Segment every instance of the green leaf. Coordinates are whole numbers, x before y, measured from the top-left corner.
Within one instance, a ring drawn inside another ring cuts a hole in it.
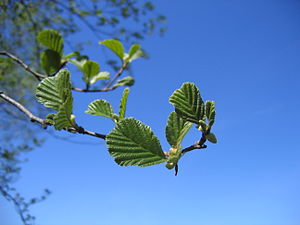
[[[179,117],[177,113],[175,112],[171,112],[168,119],[166,129],[166,137],[170,145],[175,148],[179,148],[180,145],[184,137],[191,127],[192,125],[192,123],[185,121],[183,118]]]
[[[49,49],[48,49],[43,52],[42,53],[40,57],[41,65],[42,67],[48,75],[53,73],[57,71],[60,67],[61,63],[61,57],[59,53],[53,50]]]
[[[71,118],[72,112],[72,103],[73,101],[72,96],[69,96],[62,106],[59,109],[58,113],[54,116],[53,120],[55,129],[58,130],[59,130],[66,128],[71,127],[75,124],[72,124]]]
[[[130,49],[128,57],[129,62],[133,61],[134,60],[143,56],[143,52],[139,49],[141,49],[141,46],[137,44],[133,44]]]
[[[94,84],[96,81],[104,79],[110,79],[110,73],[108,72],[101,72],[99,73],[93,77],[92,78],[90,81],[90,84]]]
[[[83,72],[83,67],[87,60],[88,59],[82,58],[80,60],[74,59],[68,59],[69,62],[73,64],[82,72]]]
[[[119,116],[120,120],[125,118],[126,109],[127,101],[130,90],[129,88],[125,88],[123,92],[122,99],[121,97],[120,105]]]
[[[204,112],[204,105],[200,95],[200,93],[197,87],[192,83],[184,83],[181,87],[181,88],[174,91],[174,92],[169,99],[169,102],[175,107],[175,111],[182,117],[188,121],[193,122],[191,123],[199,124],[199,120],[203,118]]]
[[[66,101],[71,95],[71,91],[70,74],[68,70],[67,69],[63,69],[58,72],[54,77],[50,77],[43,79],[37,87],[36,91],[36,95],[37,99],[40,103],[44,104],[45,107],[48,107],[58,111],[60,108]]]
[[[215,114],[216,116],[215,109],[215,102],[213,101],[206,101],[205,106],[206,118],[208,119],[210,128],[211,128],[214,123],[215,119]]]
[[[80,56],[80,53],[78,51],[74,51],[76,52],[73,52],[67,55],[64,55],[63,57],[68,60],[69,59],[72,57],[76,56],[76,57]]]
[[[88,109],[88,110],[84,112],[93,115],[102,116],[110,118],[114,120],[113,111],[113,109],[111,105],[108,101],[102,99],[98,99],[89,104]]]
[[[46,121],[51,124],[53,125],[54,123],[54,117],[57,115],[55,113],[51,113],[46,116]]]
[[[119,122],[113,130],[107,135],[106,142],[107,143],[109,152],[111,155],[119,165],[124,166],[136,165],[139,166],[149,166],[167,161],[158,139],[153,133],[150,127],[137,120],[133,118],[125,118]]]
[[[112,51],[123,61],[124,53],[124,47],[120,41],[116,40],[103,40],[105,41],[98,42],[103,45],[104,45],[110,49]]]
[[[63,51],[63,47],[64,41],[61,35],[55,30],[43,30],[38,34],[37,38],[40,43],[45,46],[52,50],[57,52],[62,56]]]
[[[206,136],[205,136],[207,140],[211,142],[212,143],[217,143],[217,139],[215,135],[212,133],[208,133],[210,134],[206,134]]]
[[[126,76],[128,77],[124,77],[123,79],[116,81],[118,82],[114,85],[117,86],[130,86],[134,85],[135,81],[133,77],[131,76]]]
[[[88,83],[89,80],[93,77],[97,75],[100,71],[100,66],[97,62],[89,60],[87,60],[83,65],[82,69],[83,69],[84,76],[84,80]]]

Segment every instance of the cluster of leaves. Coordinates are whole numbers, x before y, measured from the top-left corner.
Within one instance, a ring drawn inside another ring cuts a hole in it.
[[[41,70],[41,61],[48,75],[55,72],[60,62],[64,60],[60,52],[48,46],[40,59],[40,43],[35,39],[38,32],[45,28],[49,28],[58,30],[63,33],[65,38],[76,33],[81,30],[80,24],[84,26],[100,39],[107,38],[116,38],[131,43],[138,39],[142,39],[155,32],[163,33],[166,29],[165,24],[165,17],[156,13],[155,7],[151,1],[145,0],[140,1],[130,0],[96,0],[83,2],[78,0],[59,1],[55,0],[31,1],[18,1],[4,0],[0,2],[0,51],[4,50],[20,57],[25,63],[38,70]],[[26,143],[29,150],[36,145],[30,143],[40,137],[37,126],[31,126],[24,122],[24,116],[4,101],[0,101],[1,112],[0,127],[2,131],[0,139],[2,149],[9,149],[11,160],[5,157],[6,154],[0,154],[0,180],[8,176],[16,178],[24,155],[27,150],[18,150]],[[44,116],[49,111],[35,101],[34,90],[36,86],[36,81],[34,77],[29,75],[11,59],[0,57],[0,81],[1,91],[18,100],[21,104],[34,111],[40,116]],[[71,48],[75,50],[81,49],[89,40],[86,39],[81,42],[74,43],[68,42]],[[129,77],[117,85],[121,86],[135,82]],[[100,72],[99,79],[109,79],[108,74]],[[89,81],[92,84],[97,81],[98,77],[96,76]],[[7,185],[13,185],[11,180],[4,179]],[[54,60],[51,64],[51,66],[47,65],[48,60]],[[11,169],[7,170],[6,164],[9,164]],[[1,188],[4,184],[0,183]]]
[[[103,99],[96,100],[89,104],[86,113],[93,115],[106,117],[111,119],[115,124],[115,128],[107,135],[106,140],[108,150],[111,155],[119,165],[124,166],[134,165],[139,166],[149,166],[160,163],[165,162],[168,169],[174,168],[183,154],[181,142],[194,123],[197,129],[202,132],[202,139],[207,140],[213,143],[218,142],[215,136],[211,131],[215,118],[215,105],[214,101],[207,101],[204,103],[201,97],[199,89],[192,83],[185,83],[170,96],[169,101],[176,109],[169,116],[166,127],[166,136],[170,146],[170,152],[164,153],[158,139],[153,133],[150,127],[133,118],[126,118],[126,106],[129,93],[129,88],[125,88],[120,102],[119,113],[115,114],[112,106],[109,102]],[[61,62],[62,57],[76,65],[83,74],[83,79],[87,85],[92,85],[94,80],[105,79],[103,75],[101,77],[100,66],[96,62],[84,59],[80,61],[78,59],[74,60],[69,57],[62,56],[62,39],[60,35],[52,30],[45,30],[39,34],[38,39],[40,42],[49,48],[43,52],[50,50],[56,53],[51,55],[44,65],[44,69],[51,72],[60,70],[55,76],[46,78],[37,86],[36,94],[37,100],[45,106],[55,110],[55,114],[48,114],[47,121],[54,125],[55,129],[59,130],[72,128],[80,132],[80,128],[75,121],[75,117],[72,113],[73,104],[73,100],[71,92],[72,87],[70,79],[70,74],[67,69],[59,70]],[[125,53],[123,45],[118,40],[107,40],[99,42],[111,50],[122,62],[122,69],[134,60],[142,56],[142,53],[139,45],[135,44],[131,46],[129,53]],[[117,81],[116,85],[123,85],[131,86],[132,82],[128,82],[128,76],[121,80]],[[60,63],[56,68],[55,60],[51,59],[56,56]],[[41,54],[41,60],[43,58],[45,54]],[[73,53],[68,56],[75,56]],[[54,67],[53,71],[49,69]]]

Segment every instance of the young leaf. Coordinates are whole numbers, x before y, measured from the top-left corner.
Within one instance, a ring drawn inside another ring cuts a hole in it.
[[[210,133],[205,136],[207,140],[211,142],[212,143],[217,143],[217,139],[215,135],[212,133]]]
[[[117,86],[130,86],[134,85],[135,81],[133,77],[131,76],[126,76],[128,77],[124,77],[123,79],[116,81],[118,82],[114,85]]]
[[[132,61],[143,56],[143,52],[139,49],[141,49],[141,46],[137,44],[133,44],[130,49],[129,52],[128,59],[130,63]]]
[[[88,110],[84,112],[93,115],[102,116],[110,118],[114,120],[113,114],[113,109],[111,105],[108,101],[102,99],[98,99],[89,104],[88,109]]]
[[[205,106],[206,116],[209,122],[209,126],[212,127],[213,123],[214,125],[215,117],[215,102],[213,101],[206,101]]]
[[[181,87],[181,88],[174,91],[174,92],[169,99],[169,101],[175,108],[175,110],[180,116],[193,123],[198,124],[200,119],[202,119],[202,118],[204,114],[204,105],[200,95],[200,93],[197,87],[192,83],[184,83]]]
[[[84,75],[86,79],[84,80],[88,81],[93,77],[97,75],[100,71],[100,67],[98,63],[94,61],[91,60],[87,60],[83,65],[83,67],[82,67]]]
[[[62,36],[55,30],[43,30],[38,34],[37,38],[40,43],[48,48],[57,52],[62,56],[63,50],[63,41],[64,43]]]
[[[83,73],[83,66],[87,60],[88,59],[83,58],[79,60],[77,59],[68,59],[69,62],[73,64]]]
[[[167,160],[162,149],[159,141],[157,137],[153,133],[150,127],[137,120],[133,118],[125,118],[119,122],[113,130],[107,135],[106,140],[108,147],[109,152],[111,156],[115,158],[116,163],[122,166],[129,166],[133,165],[140,166],[149,166],[161,163]]]
[[[73,101],[72,96],[69,96],[65,102],[59,109],[58,113],[54,116],[53,120],[55,129],[60,130],[65,128],[72,127],[73,125],[71,121],[72,109],[72,103]]]
[[[96,81],[104,79],[110,79],[110,73],[108,72],[101,72],[99,73],[93,77],[92,78],[90,81],[90,84],[94,84]]]
[[[48,49],[43,52],[42,53],[40,57],[41,65],[42,67],[48,75],[53,73],[57,71],[60,67],[61,63],[61,57],[59,53],[53,50],[49,49]]]
[[[187,132],[188,132],[192,125],[192,123],[186,121],[180,117],[178,115],[176,112],[171,112],[168,119],[166,129],[166,137],[170,145],[175,148],[178,148]]]
[[[110,49],[112,51],[123,61],[124,53],[124,47],[120,41],[116,40],[103,40],[105,41],[98,42],[103,45],[104,45]]]
[[[65,102],[70,95],[71,97],[71,91],[70,74],[68,70],[67,69],[63,69],[58,72],[54,77],[50,77],[46,78],[37,86],[36,93],[37,100],[45,106],[53,109],[57,111],[60,109],[60,108]]]
[[[119,116],[120,120],[125,118],[126,109],[127,101],[130,90],[129,88],[125,88],[123,92],[122,99],[121,97],[120,105]]]

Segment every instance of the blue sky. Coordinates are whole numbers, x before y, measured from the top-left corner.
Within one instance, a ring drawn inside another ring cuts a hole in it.
[[[220,141],[217,145],[210,144],[206,150],[193,151],[181,158],[179,175],[175,177],[163,164],[146,168],[117,166],[109,155],[104,142],[92,137],[76,135],[72,140],[91,144],[74,144],[49,136],[43,146],[28,155],[30,161],[24,165],[20,179],[16,185],[25,196],[35,196],[47,187],[54,192],[46,201],[32,207],[32,212],[37,218],[37,224],[46,225],[163,225],[300,225],[300,209],[299,180],[300,168],[299,125],[300,103],[299,105],[300,73],[300,0],[243,0],[217,0],[211,1],[191,0],[189,1],[156,1],[157,10],[167,16],[169,29],[164,38],[153,36],[140,44],[152,54],[150,60],[137,60],[133,66],[136,83],[131,89],[128,105],[128,116],[133,116],[151,127],[160,140],[164,150],[169,150],[164,133],[167,116],[174,109],[168,102],[169,95],[184,82],[194,82],[199,88],[204,100],[215,100],[217,114],[214,132]],[[75,103],[75,111],[79,124],[90,130],[106,133],[114,127],[110,120],[83,114],[90,101],[100,98],[108,99],[117,108],[122,92],[121,88],[112,93],[84,94],[74,93]],[[9,225],[21,224],[11,206],[0,199],[0,210],[5,213]],[[95,60],[103,60],[101,46],[97,45],[98,40],[89,34],[95,45],[84,50]],[[199,133],[194,128],[182,143],[186,147],[199,139]],[[74,72],[73,78],[78,80],[79,73]],[[77,38],[86,38],[88,31]],[[70,135],[59,132],[62,137]]]

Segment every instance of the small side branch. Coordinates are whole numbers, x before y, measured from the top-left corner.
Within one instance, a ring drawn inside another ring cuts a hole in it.
[[[28,117],[29,117],[32,122],[35,122],[40,124],[44,127],[46,127],[52,125],[45,120],[41,118],[36,116],[32,113],[26,108],[21,104],[15,100],[6,95],[2,92],[0,92],[0,98],[4,99],[7,102],[13,105],[26,115]],[[81,127],[78,128],[80,129],[73,128],[75,127],[71,127],[65,130],[72,133],[78,133],[85,134],[99,138],[104,139],[106,138],[106,135],[102,134],[87,130]]]
[[[120,69],[110,81],[107,85],[106,88],[110,88],[116,80],[117,78],[121,76],[125,68],[127,67],[128,63],[124,62],[121,68]]]
[[[95,90],[85,89],[77,88],[73,87],[72,89],[73,91],[82,92],[106,92],[111,91],[117,88],[119,86],[114,85],[114,86],[110,88],[96,89]]]
[[[201,139],[192,145],[182,150],[182,154],[184,154],[190,151],[197,149],[203,149],[208,147],[204,144],[206,141],[206,139],[204,134],[203,133]]]
[[[8,52],[4,51],[0,51],[0,55],[2,55],[6,56],[10,58],[20,65],[27,71],[34,75],[39,81],[43,78],[46,78],[47,76],[43,74],[37,72],[32,69],[20,59],[16,56]]]

